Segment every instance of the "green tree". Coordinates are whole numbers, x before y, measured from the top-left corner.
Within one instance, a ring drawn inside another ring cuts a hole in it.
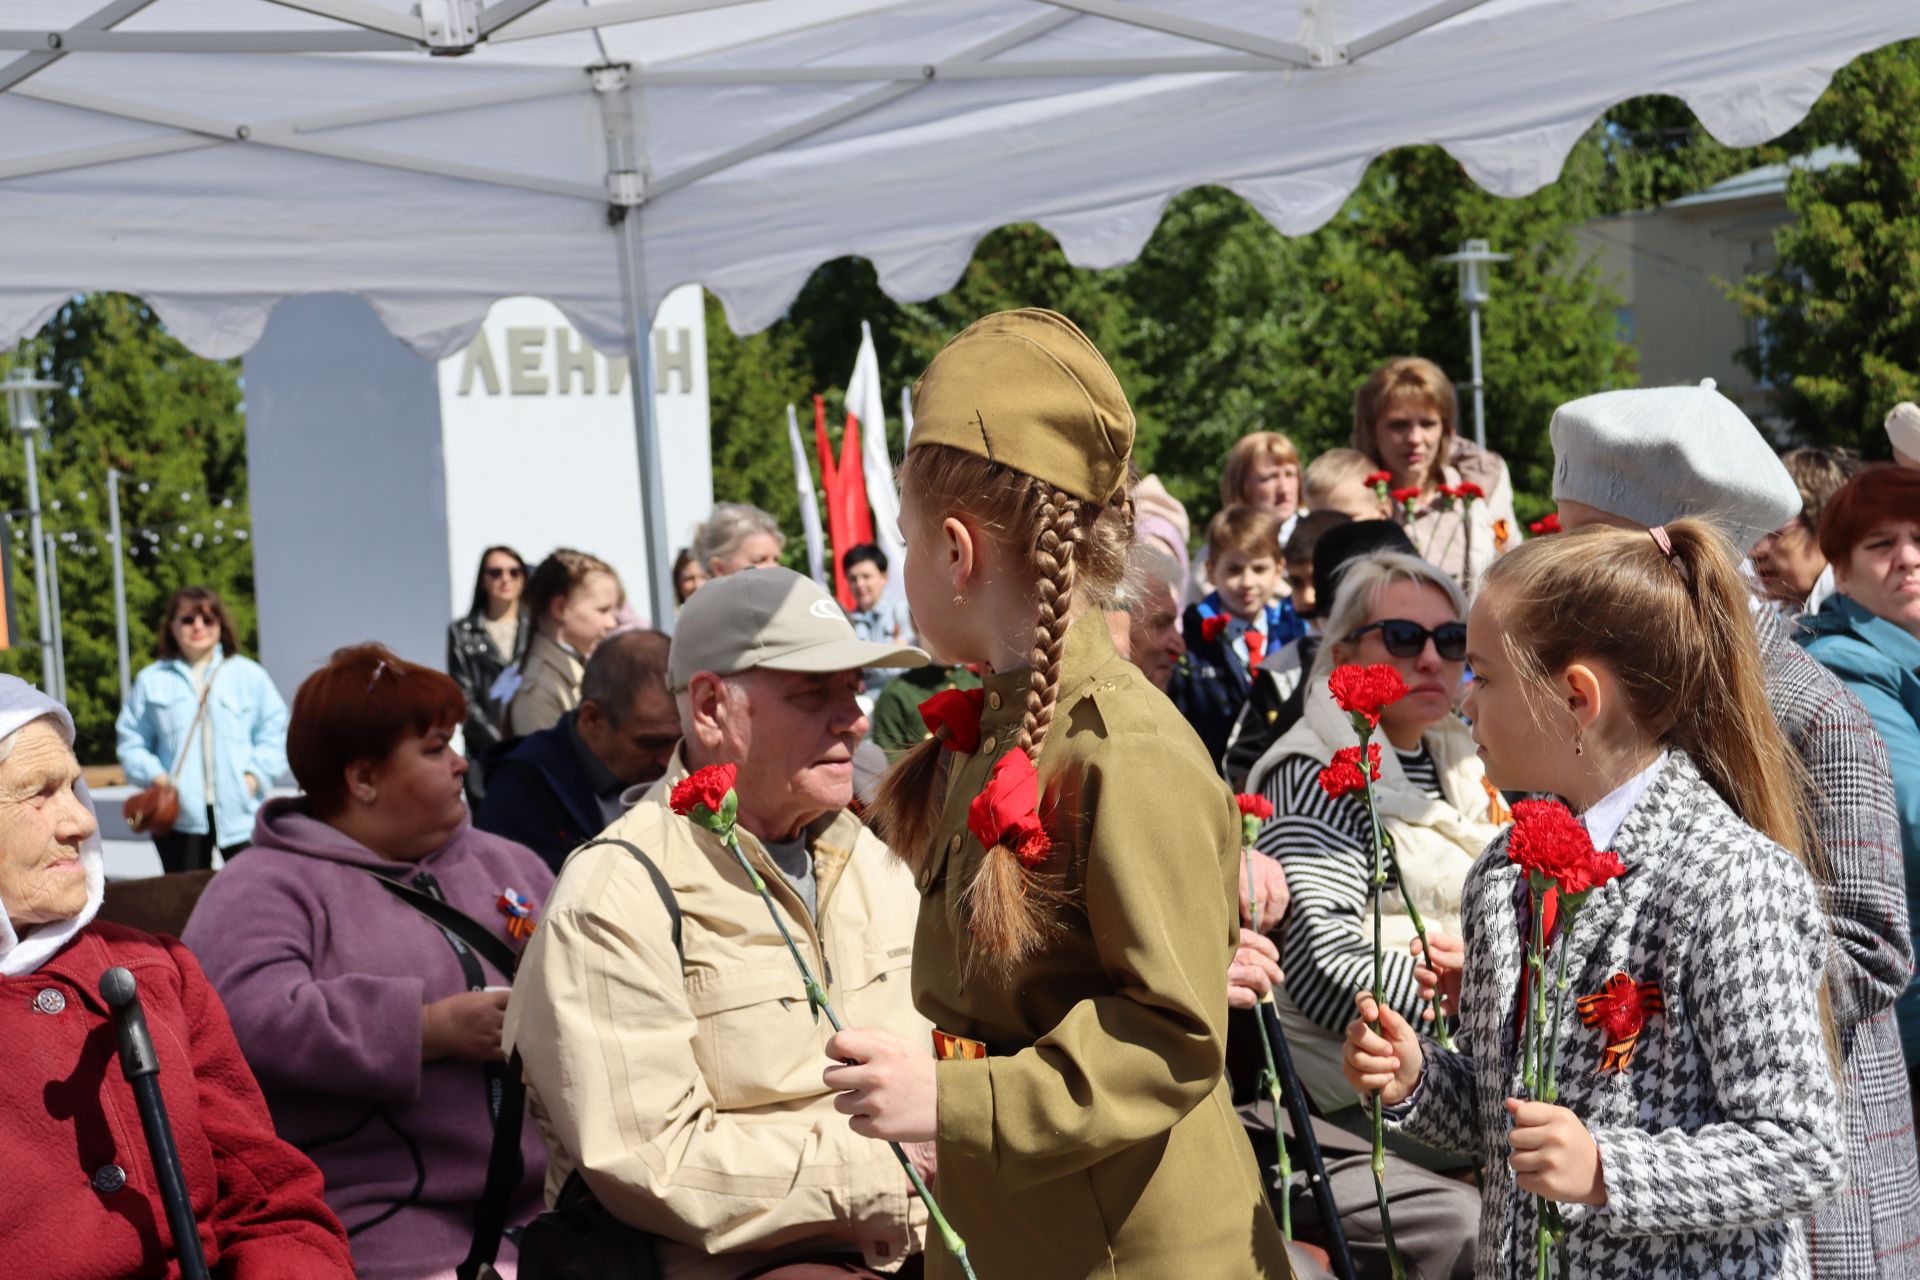
[[[106,481],[109,467],[123,472],[122,517],[130,552],[124,562],[134,671],[151,659],[159,612],[172,589],[197,582],[218,591],[232,615],[244,650],[257,646],[239,362],[208,361],[187,351],[136,298],[98,293],[69,301],[22,353],[40,375],[63,384],[44,404],[40,459],[43,521],[55,539],[70,709],[78,725],[80,758],[87,763],[111,762],[119,697]],[[0,499],[7,506],[14,602],[21,633],[12,649],[0,655],[0,669],[40,683],[41,659],[35,643],[33,557],[27,534],[24,453],[8,431],[9,447],[0,452]]]
[[[1749,278],[1732,293],[1763,324],[1763,340],[1745,354],[1750,368],[1773,383],[1783,413],[1796,437],[1816,443],[1845,445],[1884,457],[1890,448],[1880,425],[1892,404],[1920,395],[1920,146],[1920,40],[1869,52],[1842,70],[1790,143],[1803,155],[1820,146],[1847,146],[1857,153],[1858,163],[1795,167],[1788,181],[1787,201],[1796,218],[1776,233],[1777,263],[1767,272]]]

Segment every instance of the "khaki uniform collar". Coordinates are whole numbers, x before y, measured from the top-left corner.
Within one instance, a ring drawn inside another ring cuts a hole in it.
[[[1070,623],[1063,651],[1057,705],[1063,707],[1072,702],[1106,664],[1120,660],[1100,609],[1089,608]],[[997,730],[1011,726],[1016,728],[1024,718],[1031,664],[1013,670],[988,676],[984,682],[987,693],[981,721],[983,730],[999,738]]]
[[[804,829],[804,838],[814,865],[816,892],[816,914],[823,914],[832,889],[850,861],[864,824],[848,809],[826,812]],[[648,791],[640,803],[654,803],[671,815],[671,794],[673,787],[691,775],[684,758],[684,739],[676,748],[665,773]],[[736,835],[748,858],[766,867],[775,866],[763,843],[743,826],[737,826]],[[731,861],[731,856],[714,833],[688,822],[693,837],[704,848]]]

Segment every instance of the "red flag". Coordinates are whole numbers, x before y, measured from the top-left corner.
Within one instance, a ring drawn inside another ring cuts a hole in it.
[[[833,457],[825,425],[824,400],[817,394],[814,398],[816,445],[827,503],[830,548],[834,566],[835,595],[844,608],[852,609],[853,601],[842,562],[843,554],[853,547],[872,540],[872,525],[866,497],[857,423],[850,416],[837,465]]]

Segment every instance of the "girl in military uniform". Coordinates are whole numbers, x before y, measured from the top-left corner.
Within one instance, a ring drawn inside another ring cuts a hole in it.
[[[906,589],[922,641],[941,662],[987,664],[985,690],[944,694],[923,709],[936,735],[899,761],[878,802],[889,845],[914,869],[922,894],[913,970],[916,1005],[935,1025],[935,1051],[857,1028],[833,1038],[826,1079],[859,1134],[937,1145],[937,1193],[981,1277],[1287,1277],[1286,1254],[1223,1078],[1227,969],[1236,944],[1239,816],[1199,741],[1165,697],[1114,650],[1096,604],[1118,585],[1131,536],[1132,411],[1105,360],[1066,318],[1024,309],[990,316],[964,331],[937,356],[914,389],[914,431],[902,472]],[[944,1280],[960,1270],[934,1240],[926,1274]]]

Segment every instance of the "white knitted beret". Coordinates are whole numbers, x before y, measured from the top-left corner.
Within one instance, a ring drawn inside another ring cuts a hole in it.
[[[1732,401],[1719,393],[1710,379],[1700,385],[1621,390],[1589,396],[1561,406],[1550,421],[1550,437],[1555,456],[1553,496],[1556,501],[1575,501],[1649,527],[1686,517],[1701,517],[1720,527],[1743,555],[1763,536],[1785,524],[1802,509],[1797,487],[1761,433]]]
[[[1903,402],[1896,405],[1886,418],[1885,428],[1893,446],[1909,458],[1920,459],[1920,406],[1912,402]]]

